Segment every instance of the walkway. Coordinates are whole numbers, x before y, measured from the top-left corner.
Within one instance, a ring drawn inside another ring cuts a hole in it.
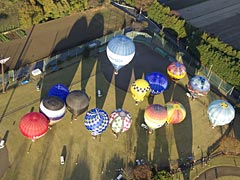
[[[224,166],[220,166],[218,167],[214,167],[210,169],[209,169],[201,174],[200,174],[198,178],[195,179],[197,180],[213,180],[218,178],[222,176],[239,176],[240,178],[240,167]]]

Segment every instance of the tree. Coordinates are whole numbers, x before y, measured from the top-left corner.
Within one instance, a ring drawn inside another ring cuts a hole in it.
[[[135,0],[135,5],[137,9],[140,9],[140,14],[142,11],[146,12],[150,6],[151,6],[154,0]]]
[[[137,167],[136,165],[133,172],[135,180],[150,180],[152,175],[152,173],[149,167],[150,166],[144,165],[138,165]]]
[[[156,174],[153,178],[153,180],[172,180],[171,174],[168,172],[164,170],[162,170],[158,172],[157,175]]]

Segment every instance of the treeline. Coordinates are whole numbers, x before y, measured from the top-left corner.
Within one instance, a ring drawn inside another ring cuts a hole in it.
[[[189,24],[183,19],[175,15],[178,13],[173,11],[168,7],[160,4],[156,0],[149,5],[149,0],[144,1],[140,0],[126,0],[125,2],[130,5],[135,7],[138,9],[142,9],[147,11],[147,16],[161,26],[162,30],[168,31],[171,35],[175,35],[177,40],[181,39],[185,44],[189,53],[201,61],[201,64],[208,67],[213,66],[212,71],[219,75],[223,79],[229,83],[239,88],[240,84],[240,51],[234,49],[229,45],[221,41],[216,37],[212,37],[208,34],[194,27]]]
[[[34,24],[38,24],[44,22],[55,19],[70,15],[71,14],[83,11],[89,8],[91,4],[95,4],[95,6],[104,2],[104,0],[98,0],[100,1],[94,0],[91,1],[87,0],[24,0],[21,6],[21,8],[19,8],[19,19],[21,27],[29,27]]]
[[[168,28],[176,32],[176,38],[181,38],[184,43],[185,41],[189,53],[196,57],[200,59],[202,65],[204,66],[213,67],[212,70],[214,72],[227,82],[239,88],[240,86],[240,51],[234,49],[229,45],[221,41],[216,37],[212,37],[206,33],[188,24],[182,19],[178,17],[173,14],[169,7],[166,7],[162,5],[155,0],[149,8],[147,13],[148,17],[160,25],[164,28]]]

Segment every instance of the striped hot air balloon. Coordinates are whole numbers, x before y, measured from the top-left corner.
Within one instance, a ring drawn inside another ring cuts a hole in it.
[[[186,115],[186,111],[183,105],[180,103],[176,101],[173,101],[166,103],[167,112],[168,114],[167,123],[170,124],[176,124],[181,122],[185,119]]]
[[[144,118],[145,122],[150,129],[150,130],[154,130],[163,126],[165,123],[167,119],[167,111],[165,107],[159,104],[151,104],[145,109]]]

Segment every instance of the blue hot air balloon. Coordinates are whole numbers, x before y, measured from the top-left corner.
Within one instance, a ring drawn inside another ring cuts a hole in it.
[[[149,83],[151,90],[151,95],[156,95],[161,93],[167,89],[168,85],[168,81],[166,77],[160,73],[156,72],[151,72],[153,73],[149,73],[145,76],[145,80]]]
[[[202,76],[195,76],[191,78],[188,84],[188,90],[189,90],[191,94],[196,95],[201,95],[199,96],[207,95],[210,90],[210,84],[206,77]]]
[[[122,68],[124,66],[130,63],[130,62],[133,58],[135,54],[135,46],[132,40],[126,36],[122,35],[120,35],[113,37],[108,43],[106,52],[107,52],[108,59],[109,59],[113,66],[115,70],[115,74],[118,74],[118,70]]]
[[[61,84],[54,84],[56,85],[52,86],[48,92],[48,96],[56,96],[63,100],[65,102],[66,102],[66,98],[69,93],[69,90],[65,85]]]
[[[214,129],[215,126],[222,126],[228,124],[234,119],[235,115],[235,111],[232,105],[226,101],[224,100],[216,100],[212,102],[211,102],[208,107],[208,115]]]
[[[93,137],[97,137],[95,136],[99,135],[106,130],[108,126],[109,120],[108,114],[103,110],[98,108],[93,108],[95,109],[92,109],[86,113],[85,119],[84,123],[88,131],[90,131]]]

